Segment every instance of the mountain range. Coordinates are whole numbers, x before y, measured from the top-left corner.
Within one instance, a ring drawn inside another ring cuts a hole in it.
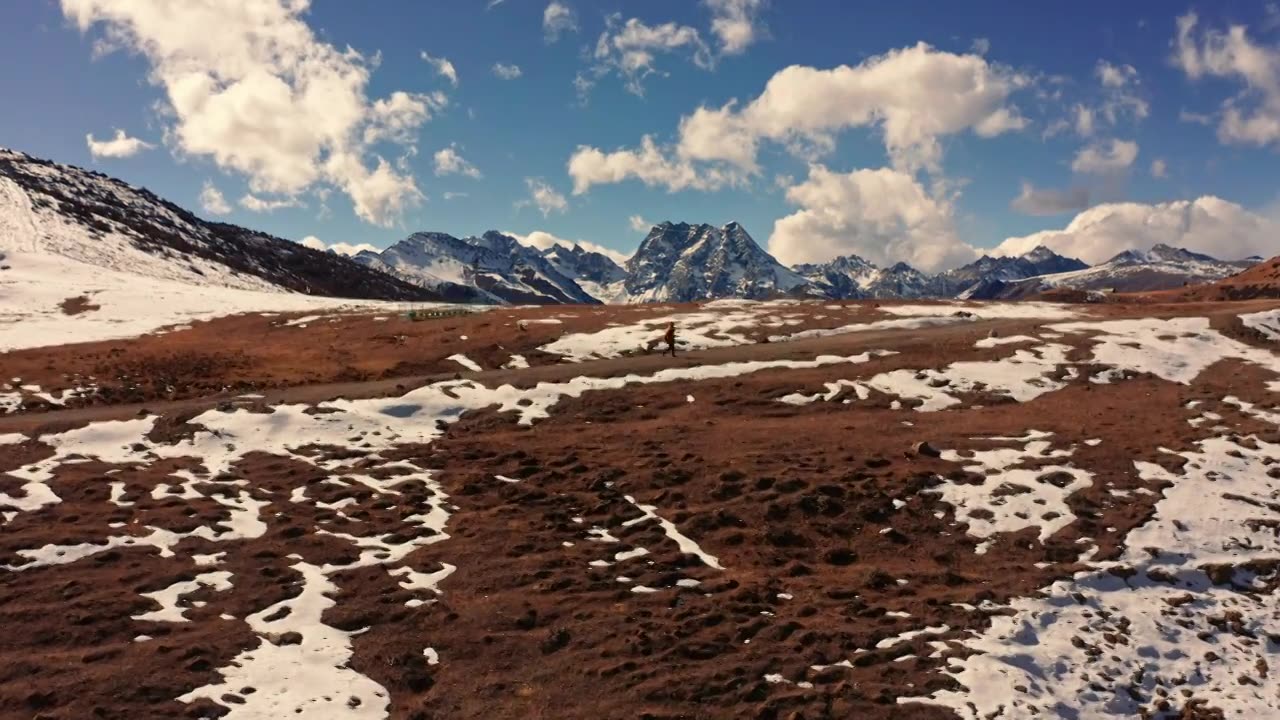
[[[1018,257],[983,257],[963,267],[932,275],[902,263],[883,268],[852,254],[821,263],[786,267],[764,249],[735,221],[722,226],[665,222],[654,226],[623,265],[605,255],[573,244],[537,249],[497,230],[461,239],[444,233],[417,232],[379,252],[365,251],[350,258],[237,226],[204,220],[148,191],[92,171],[54,163],[0,147],[0,251],[52,253],[91,265],[203,286],[294,292],[352,298],[522,304],[688,302],[730,297],[761,299],[781,296],[830,299],[923,298],[1005,299],[1031,297],[1055,289],[1142,291],[1166,289],[1228,278],[1259,260],[1225,261],[1167,245],[1123,252],[1094,267],[1041,246]]]

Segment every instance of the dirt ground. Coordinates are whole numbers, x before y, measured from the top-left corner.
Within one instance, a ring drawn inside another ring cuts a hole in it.
[[[1274,408],[1277,374],[1241,360],[1221,361],[1187,385],[1143,373],[1100,385],[1083,372],[1027,403],[973,391],[956,408],[924,413],[887,395],[795,405],[778,401],[790,393],[823,393],[825,383],[1011,356],[1019,346],[974,347],[978,340],[1038,332],[1045,320],[1004,319],[926,329],[855,333],[781,343],[758,342],[661,358],[650,354],[572,364],[537,349],[556,338],[690,307],[499,309],[471,316],[414,322],[402,317],[339,315],[290,326],[285,316],[227,318],[159,336],[1,354],[2,374],[54,391],[93,383],[97,392],[63,410],[34,402],[0,420],[0,431],[37,438],[0,445],[0,497],[21,497],[32,478],[22,472],[54,454],[49,434],[158,416],[138,451],[146,462],[67,456],[46,483],[61,501],[7,516],[0,539],[0,718],[109,718],[234,717],[259,690],[251,685],[187,703],[176,698],[219,681],[240,653],[267,643],[282,647],[307,640],[257,631],[246,620],[305,593],[299,562],[321,567],[351,564],[362,551],[339,532],[359,525],[361,537],[423,537],[413,518],[447,496],[447,540],[419,545],[399,563],[420,574],[444,573],[435,594],[414,589],[380,563],[334,572],[322,624],[351,634],[348,669],[383,687],[390,718],[953,718],[951,709],[902,700],[957,686],[944,666],[970,653],[957,642],[986,628],[1009,604],[1094,562],[1119,558],[1125,534],[1149,520],[1162,487],[1138,476],[1135,461],[1178,469],[1177,451],[1221,431],[1192,423],[1197,402],[1216,409],[1232,433],[1277,441],[1277,427],[1222,403],[1227,396]],[[466,411],[430,442],[361,442],[280,453],[249,452],[216,479],[224,484],[179,496],[170,487],[201,468],[202,458],[145,455],[202,430],[187,423],[200,412],[259,412],[266,423],[278,402],[317,406],[331,398],[390,397],[455,376],[492,388],[635,375],[748,361],[800,360],[893,350],[864,362],[635,385],[562,397],[531,425],[493,407]],[[1074,448],[1069,463],[1092,472],[1092,483],[1065,498],[1074,521],[1042,540],[1034,527],[981,539],[936,491],[943,482],[982,484],[985,478],[933,449],[968,453],[1004,447],[1032,430],[1050,433],[1053,448]],[[1206,316],[1227,337],[1271,353],[1276,347],[1238,324],[1236,315],[1278,305],[1277,302],[1080,306],[1094,318]],[[24,569],[27,550],[146,535],[153,527],[188,534],[169,555],[145,545],[114,547],[72,562]],[[185,622],[135,619],[159,606],[146,596],[214,569],[232,573],[229,589],[200,586],[179,597]],[[199,528],[235,525],[233,493],[252,494],[265,527],[257,538],[219,542],[199,536]],[[430,471],[438,490],[406,490],[392,499],[337,477]],[[371,698],[335,685],[326,707],[289,715],[356,718]],[[787,331],[839,326],[843,317],[807,318]],[[1070,357],[1086,357],[1089,336],[1069,336]],[[472,373],[447,357],[462,353],[487,369]],[[500,369],[514,354],[528,358],[529,369]],[[874,303],[855,310],[868,321],[884,318]],[[216,566],[197,565],[196,557],[224,553]],[[665,522],[700,550],[675,541]],[[266,395],[227,403],[240,392]]]

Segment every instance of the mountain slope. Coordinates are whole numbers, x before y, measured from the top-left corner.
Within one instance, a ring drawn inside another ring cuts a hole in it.
[[[993,257],[985,255],[972,263],[940,274],[948,288],[949,295],[970,299],[986,299],[1008,283],[1038,276],[1083,270],[1090,266],[1076,258],[1068,258],[1057,254],[1042,245],[1020,256],[1004,257]]]
[[[1215,282],[1185,289],[1178,293],[1178,298],[1188,300],[1243,300],[1259,298],[1280,298],[1280,255],[1254,265],[1239,273]]]
[[[150,192],[95,172],[42,160],[12,150],[0,149],[0,251],[55,255],[95,267],[199,286],[369,299],[411,300],[468,299],[465,295],[434,293],[369,269],[336,254],[320,252],[283,239],[231,225],[206,221]]]
[[[1010,284],[1000,289],[992,298],[1013,299],[1032,296],[1052,289],[1095,290],[1110,290],[1118,292],[1144,292],[1166,290],[1214,282],[1229,277],[1254,264],[1254,260],[1224,261],[1202,254],[1158,243],[1149,250],[1129,250],[1119,253],[1104,263],[1076,271],[1045,275]]]
[[[784,266],[762,249],[738,223],[732,222],[720,228],[705,224],[694,225],[665,222],[653,227],[627,264],[627,276],[623,284],[627,302],[683,302],[730,297],[760,299],[788,293],[807,286],[806,279]]]
[[[522,245],[514,237],[490,230],[479,237],[459,238],[443,233],[427,232],[415,233],[378,253],[365,251],[354,257],[357,263],[389,273],[418,286],[434,290],[451,287],[470,287],[491,301],[525,304],[599,304],[598,300],[562,272],[538,250]]]

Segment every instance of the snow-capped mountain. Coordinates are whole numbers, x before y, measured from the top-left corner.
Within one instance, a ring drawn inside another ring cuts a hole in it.
[[[985,255],[972,263],[943,273],[938,276],[946,282],[948,295],[971,299],[982,299],[1010,283],[1037,276],[1081,270],[1087,268],[1087,264],[1075,258],[1064,257],[1043,246],[1038,246],[1033,250],[1020,256],[1008,257],[994,257]]]
[[[1121,292],[1138,292],[1162,290],[1217,281],[1235,274],[1255,264],[1255,260],[1223,261],[1210,256],[1158,243],[1149,250],[1129,250],[1119,253],[1104,263],[1074,271],[1049,274],[1010,284],[990,296],[1002,298],[1025,297],[1052,289],[1097,290],[1111,290]]]
[[[355,257],[356,262],[394,275],[418,286],[433,289],[462,286],[476,289],[489,301],[523,304],[599,304],[598,300],[587,292],[571,277],[564,274],[539,250],[520,244],[514,237],[490,230],[479,237],[457,238],[444,233],[426,232],[415,233],[380,252],[363,251]]]
[[[591,296],[603,302],[610,302],[623,291],[622,283],[627,276],[626,270],[609,257],[601,253],[587,250],[578,245],[570,246],[554,245],[541,252],[561,274],[572,279]]]
[[[693,225],[665,222],[654,226],[627,263],[627,276],[623,283],[626,302],[685,302],[717,298],[736,297],[757,299],[790,293],[807,286],[806,279],[783,265],[760,247],[738,223],[731,222],[719,228],[706,224]]]
[[[996,258],[986,256],[968,265],[936,275],[926,274],[905,263],[898,263],[885,269],[857,256],[842,256],[826,263],[797,265],[794,269],[811,283],[815,291],[834,299],[883,298],[948,298],[957,296],[982,295],[976,289],[994,286],[1002,287],[1004,283],[1046,273],[1088,267],[1080,261],[1060,256],[1042,247],[1020,257]]]
[[[13,254],[56,256],[91,267],[196,286],[369,299],[414,300],[446,299],[439,295],[354,263],[348,258],[307,248],[290,241],[232,225],[206,221],[148,191],[92,171],[35,158],[24,153],[0,148],[0,250]],[[447,299],[468,300],[468,296],[452,296]]]
[[[809,294],[834,299],[891,298],[924,298],[948,296],[948,285],[938,277],[926,274],[905,263],[899,263],[887,268],[882,268],[856,255],[839,256],[826,263],[796,265],[793,269],[810,283]]]

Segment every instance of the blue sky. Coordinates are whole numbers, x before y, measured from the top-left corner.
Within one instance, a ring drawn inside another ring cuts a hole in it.
[[[1280,189],[1280,10],[1265,2],[966,2],[835,3],[815,0],[446,1],[235,0],[210,11],[198,0],[178,6],[159,0],[44,0],[6,4],[0,79],[0,145],[98,170],[142,186],[197,212],[297,240],[387,246],[415,229],[474,235],[491,228],[588,241],[629,252],[645,234],[632,221],[739,222],[788,262],[854,251],[882,262],[901,258],[935,270],[1011,237],[1064,228],[1084,206],[1125,200],[1152,206],[1211,195],[1241,206],[1249,222],[1273,211]],[[356,108],[315,93],[309,106],[264,113],[258,93],[302,83],[293,71],[309,62],[368,76],[341,88]],[[716,111],[736,100],[702,145],[682,137],[681,122],[701,107]],[[769,111],[746,110],[788,65],[813,68],[816,79],[779,84]],[[597,149],[613,168],[570,171],[569,162],[582,147]],[[888,139],[890,121],[906,132],[935,120],[943,125],[895,147]],[[213,77],[213,83],[175,104],[178,78]],[[636,155],[648,135],[662,167],[642,169]],[[110,140],[118,129],[140,142],[90,148],[85,135]],[[400,92],[404,110],[375,117],[372,105]],[[1256,246],[1211,236],[1222,255]],[[496,77],[495,63],[520,67],[519,78]],[[344,170],[324,166],[335,152],[350,155]],[[277,38],[276,55],[260,52],[260,35]],[[796,136],[787,126],[798,118],[817,127]],[[1248,123],[1224,131],[1232,111]],[[423,53],[451,64],[454,80]],[[226,204],[210,203],[206,187],[218,190]],[[736,153],[747,141],[757,146],[747,159]],[[851,70],[841,78],[822,76],[841,65]],[[594,80],[584,96],[574,78]],[[321,141],[309,130],[332,124]],[[1180,38],[1178,21],[1196,18]],[[541,210],[530,191],[543,186]]]

